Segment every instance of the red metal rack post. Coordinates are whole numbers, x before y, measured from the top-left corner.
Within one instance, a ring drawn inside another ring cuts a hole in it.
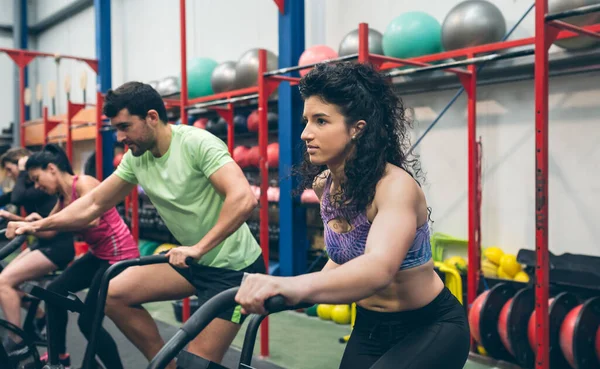
[[[103,142],[102,138],[103,118],[103,114],[102,114],[104,98],[101,92],[97,90],[96,95],[96,140],[95,144],[96,158],[96,177],[99,181],[103,181],[102,165],[103,167],[103,155],[102,150]]]
[[[358,62],[363,63],[373,61],[370,57],[368,39],[369,27],[367,23],[359,23],[359,37],[358,58]]]
[[[234,139],[235,139],[233,120],[234,112],[233,103],[228,103],[226,108],[216,107],[210,109],[216,111],[218,115],[224,119],[227,123],[228,128],[227,135],[227,142],[228,150],[233,159],[235,159],[233,153],[235,143]]]
[[[25,88],[25,68],[35,57],[35,55],[26,54],[20,50],[16,50],[2,49],[1,51],[6,52],[11,59],[15,62],[19,69],[19,90],[20,112],[20,143],[21,147],[25,147],[25,110],[24,94]]]
[[[267,118],[268,108],[268,100],[270,96],[275,90],[280,82],[284,80],[288,81],[293,84],[297,83],[298,78],[278,76],[264,76],[267,71],[267,54],[265,49],[260,49],[258,54],[259,58],[258,79],[258,108],[259,126],[258,130],[259,148],[259,166],[261,179],[260,184],[260,196],[259,200],[260,214],[260,225],[259,238],[265,264],[267,270],[269,270],[269,224],[268,201],[267,193],[269,186],[269,173],[267,157],[268,135],[268,122]],[[268,326],[268,317],[263,320],[261,327],[261,356],[265,357],[269,356],[269,333]]]
[[[180,59],[181,67],[181,82],[180,80],[181,87],[180,106],[181,124],[188,125],[187,113],[185,109],[188,105],[187,61],[186,26],[186,0],[180,0],[180,41],[181,61]],[[188,302],[188,317],[189,319],[189,299]],[[184,303],[184,309],[186,308]]]
[[[186,108],[188,105],[188,94],[187,71],[187,60],[186,13],[186,0],[180,0],[180,54],[181,52],[180,61],[181,66],[180,95],[180,99],[179,103],[180,107],[180,112],[181,124],[188,125],[188,118]],[[189,319],[191,310],[190,309],[190,303],[189,298],[184,298],[182,308],[182,321],[185,322]]]
[[[49,142],[48,137],[48,133],[52,130],[59,124],[62,123],[58,120],[53,120],[55,119],[50,120],[48,116],[48,107],[44,105],[43,112],[43,131],[44,143],[46,144]]]
[[[131,222],[131,227],[132,235],[137,244],[139,241],[139,224],[138,226],[139,201],[138,188],[136,184],[133,189],[130,195],[131,197],[131,205],[132,209]]]
[[[267,159],[268,131],[267,111],[268,109],[268,99],[270,95],[274,90],[271,83],[279,83],[275,81],[272,82],[263,76],[267,71],[267,57],[266,50],[262,49],[259,52],[258,85],[258,104],[259,126],[258,130],[259,148],[259,166],[261,175],[259,204],[260,212],[260,225],[259,238],[267,271],[269,268],[269,220],[267,191],[269,186]],[[261,355],[265,357],[269,356],[269,332],[268,328],[269,324],[268,318],[265,318],[261,325]]]
[[[34,58],[30,57],[28,58],[23,58],[24,64],[17,62],[19,70],[19,86],[20,112],[20,141],[21,147],[25,148],[25,125],[24,127],[26,113],[24,100],[25,80],[25,68],[28,63]]]
[[[535,19],[535,107],[536,111],[535,118],[535,154],[536,158],[535,162],[536,170],[535,176],[536,190],[536,252],[537,256],[535,296],[536,331],[537,343],[535,351],[536,363],[536,369],[549,369],[549,330],[548,301],[549,297],[548,238],[548,99],[549,59],[548,50],[555,38],[557,32],[546,24],[545,17],[548,10],[547,0],[536,0]]]
[[[537,346],[535,351],[536,359],[536,369],[549,369],[549,321],[548,310],[549,288],[549,232],[548,228],[549,210],[549,169],[548,165],[549,145],[548,137],[549,133],[548,117],[549,113],[548,103],[549,95],[549,49],[552,44],[559,36],[559,30],[563,29],[576,34],[581,34],[600,38],[597,27],[600,25],[583,28],[557,20],[569,16],[568,14],[598,12],[600,8],[597,4],[570,10],[560,14],[555,14],[548,16],[548,0],[536,0],[535,27],[535,106],[536,112],[535,131],[535,141],[536,171],[535,175],[536,199],[536,271],[535,300]]]
[[[67,110],[66,133],[66,151],[68,159],[72,164],[73,156],[72,133],[72,120],[81,110],[85,108],[86,104],[74,103],[67,99]]]
[[[458,76],[467,94],[468,100],[468,120],[467,124],[468,138],[468,261],[467,298],[467,307],[470,308],[477,295],[479,283],[480,267],[480,236],[479,232],[480,226],[480,211],[477,198],[479,178],[478,167],[478,149],[476,135],[476,123],[477,85],[476,66],[472,64],[467,67],[471,75],[463,75],[459,74]],[[474,54],[469,54],[468,58],[474,57]]]

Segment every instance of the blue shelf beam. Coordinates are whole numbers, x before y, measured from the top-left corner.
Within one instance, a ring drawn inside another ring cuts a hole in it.
[[[297,86],[290,86],[288,82],[282,82],[279,86],[278,92],[279,132],[278,130],[280,148],[279,165],[280,190],[282,194],[291,194],[298,182],[289,176],[293,163],[299,163],[301,159],[301,143],[300,136],[302,129],[300,122],[303,106]],[[308,242],[306,230],[306,209],[300,206],[299,199],[285,195],[280,197],[279,208],[280,235],[279,246],[279,270],[277,274],[284,276],[291,276],[305,273],[307,266],[307,258]],[[279,12],[279,68],[291,67],[297,65],[300,56],[305,48],[305,0],[287,0],[281,2],[283,6],[283,12]],[[296,71],[294,76],[298,76]]]
[[[111,0],[94,0],[96,32],[96,53],[98,61],[97,87],[101,93],[105,94],[112,86],[112,70],[111,65],[112,61],[111,50]],[[102,168],[103,178],[110,176],[114,170],[113,166],[114,146],[116,139],[115,133],[111,131],[102,132],[103,162]]]

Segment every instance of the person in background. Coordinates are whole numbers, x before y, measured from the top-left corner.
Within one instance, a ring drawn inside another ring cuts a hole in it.
[[[89,246],[89,251],[75,261],[47,286],[47,290],[63,295],[89,289],[85,301],[85,309],[79,314],[78,323],[79,327],[84,336],[89,339],[92,327],[93,319],[97,306],[98,293],[104,272],[113,264],[120,261],[139,257],[138,246],[125,223],[113,205],[83,226],[71,225],[64,230],[77,232]],[[51,195],[58,195],[59,201],[50,213],[49,217],[59,213],[70,204],[93,192],[100,183],[96,178],[85,175],[75,175],[64,151],[56,145],[48,144],[43,150],[30,156],[26,164],[26,169],[36,188],[40,189]],[[60,353],[59,358],[64,366],[70,366],[70,357],[66,349],[66,329],[68,321],[68,314],[64,309],[48,306],[47,309],[53,309],[52,319],[48,323],[52,333],[52,340],[48,343],[54,351]],[[106,368],[117,369],[123,368],[116,343],[105,329],[101,328],[98,334],[98,356]],[[7,230],[7,237],[14,237],[14,229],[42,221],[44,217],[32,217],[32,222],[9,222]],[[41,231],[32,234],[45,233]],[[46,355],[43,360],[48,360]]]
[[[37,235],[37,241],[18,254],[0,273],[0,306],[3,311],[5,319],[16,326],[21,327],[21,294],[17,288],[23,282],[36,280],[54,271],[63,269],[74,259],[75,253],[73,241],[73,235],[69,232],[42,232]],[[11,192],[3,194],[0,205],[13,204],[18,208],[23,207],[28,215],[23,217],[5,210],[0,210],[0,217],[8,221],[26,221],[48,216],[57,203],[57,197],[46,193],[34,187],[34,183],[29,178],[25,166],[31,153],[25,148],[12,148],[0,157],[0,165],[4,170],[7,176],[15,179],[15,184]],[[17,337],[4,336],[4,344],[10,356],[15,356],[27,354],[29,347]],[[35,326],[39,333],[45,324],[45,312],[38,307]]]

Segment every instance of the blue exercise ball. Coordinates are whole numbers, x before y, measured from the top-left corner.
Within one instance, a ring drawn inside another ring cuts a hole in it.
[[[442,51],[441,35],[441,26],[437,19],[427,13],[418,11],[415,11],[402,14],[392,20],[387,27],[384,33],[382,43],[384,54],[387,56],[399,58],[410,58],[437,53]]]

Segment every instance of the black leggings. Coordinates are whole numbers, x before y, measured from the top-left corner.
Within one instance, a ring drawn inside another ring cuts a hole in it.
[[[355,324],[340,365],[340,369],[385,369],[389,368],[404,369],[426,369],[431,368],[462,369],[468,357],[470,346],[470,336],[467,318],[464,308],[447,288],[442,291],[430,304],[416,310],[387,313],[377,312],[358,307]]]
[[[48,285],[48,290],[65,296],[70,292],[74,293],[89,288],[85,301],[85,309],[79,314],[78,325],[85,337],[89,340],[91,332],[94,314],[98,307],[97,302],[99,290],[103,274],[110,265],[108,261],[100,259],[88,252],[70,266]],[[51,343],[53,352],[66,353],[66,329],[68,321],[68,314],[66,310],[56,307],[48,306],[52,311],[52,321],[48,323],[51,331]],[[116,343],[105,329],[101,328],[98,333],[97,354],[106,368],[123,369]]]

